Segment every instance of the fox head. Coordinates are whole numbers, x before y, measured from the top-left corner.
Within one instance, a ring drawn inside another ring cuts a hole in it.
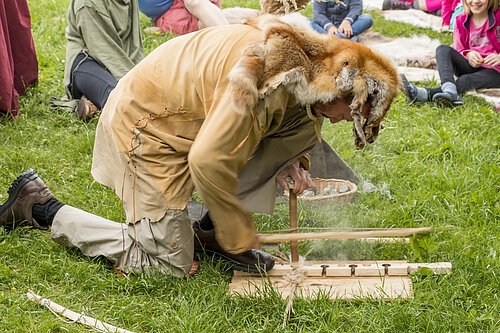
[[[327,103],[339,98],[349,101],[354,125],[353,130],[356,137],[355,143],[357,148],[363,148],[367,143],[371,143],[377,138],[381,123],[399,90],[400,81],[396,70],[389,60],[360,44],[347,40],[319,34],[308,29],[297,28],[293,24],[285,23],[283,18],[270,15],[262,15],[245,22],[263,31],[263,39],[245,49],[240,60],[233,68],[229,76],[235,103],[242,109],[251,109],[256,105],[257,101],[279,85],[285,86],[290,93],[295,95],[299,102],[304,105],[313,105],[317,103]],[[364,118],[361,112],[365,104],[370,104],[370,112],[368,118]]]

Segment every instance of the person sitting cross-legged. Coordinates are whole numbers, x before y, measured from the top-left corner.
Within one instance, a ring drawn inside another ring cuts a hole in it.
[[[104,0],[71,0],[67,12],[68,23],[65,34],[67,41],[64,77],[64,87],[69,98],[79,100],[75,110],[76,116],[84,121],[87,121],[98,115],[106,103],[110,93],[115,87],[118,81],[122,77],[143,58],[143,49],[138,5],[137,0],[126,1]]]
[[[313,0],[313,7],[314,19],[310,20],[312,28],[319,33],[350,39],[354,41],[358,41],[358,36],[372,26],[373,20],[369,14],[362,14],[362,0],[333,0],[327,1]]]

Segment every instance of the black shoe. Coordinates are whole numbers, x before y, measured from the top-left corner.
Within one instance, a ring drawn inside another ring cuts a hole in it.
[[[48,226],[37,222],[32,215],[32,209],[34,204],[43,204],[54,197],[50,191],[36,173],[31,168],[16,178],[8,190],[9,198],[4,204],[0,206],[0,226],[4,227],[8,229],[12,229],[20,225],[25,221],[34,228],[46,230]]]
[[[450,107],[454,107],[458,106],[463,105],[463,102],[459,96],[447,92],[443,92],[441,93],[437,93],[433,95],[432,100],[437,104],[441,106]]]
[[[239,271],[255,273],[261,273],[266,272],[273,268],[275,263],[274,258],[268,253],[258,250],[253,249],[237,254],[232,254],[224,251],[215,238],[215,230],[202,230],[198,221],[193,223],[194,234],[194,247],[195,255],[199,257],[203,255],[222,261],[234,269]]]

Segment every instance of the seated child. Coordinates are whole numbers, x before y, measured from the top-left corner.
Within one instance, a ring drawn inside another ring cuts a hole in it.
[[[405,93],[409,102],[420,102],[431,101],[448,106],[455,106],[463,104],[459,95],[468,91],[484,88],[500,88],[500,13],[498,0],[463,0],[463,13],[457,16],[455,24],[453,39],[453,48],[447,45],[439,45],[436,51],[436,62],[441,81],[441,88],[421,88],[411,84],[403,75],[402,79]],[[458,76],[456,81],[454,75]]]
[[[362,0],[334,0],[324,1],[314,0],[313,7],[314,19],[310,21],[313,29],[320,33],[350,39],[354,41],[358,41],[358,36],[372,26],[373,22],[372,17],[368,14],[362,14]]]

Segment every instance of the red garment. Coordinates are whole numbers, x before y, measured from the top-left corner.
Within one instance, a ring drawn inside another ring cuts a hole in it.
[[[38,64],[31,30],[30,17],[28,5],[26,0],[17,0],[15,1],[1,1],[0,6],[0,112],[9,114],[14,118],[19,113],[18,102],[18,95],[24,95],[27,87],[38,80]]]
[[[442,9],[441,13],[442,19],[442,25],[445,26],[450,26],[450,23],[453,12],[457,6],[461,1],[462,0],[443,0],[442,3]]]
[[[156,26],[161,28],[165,32],[172,32],[177,35],[181,35],[189,33],[195,31],[199,30],[198,22],[198,18],[194,16],[185,8],[183,0],[174,0],[172,5],[163,15],[156,19],[155,24]],[[209,0],[213,3],[220,8],[221,6],[220,0]]]

